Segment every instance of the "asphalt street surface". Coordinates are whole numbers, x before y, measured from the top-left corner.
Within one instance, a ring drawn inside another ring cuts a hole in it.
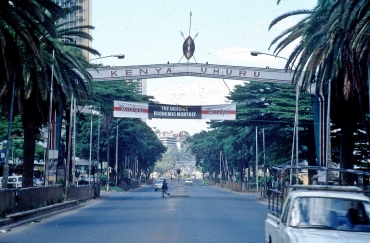
[[[185,186],[187,197],[162,197],[161,191],[154,192],[154,186],[145,186],[134,191],[115,193],[109,193],[108,197],[95,201],[83,207],[53,216],[44,218],[40,221],[31,223],[16,227],[5,233],[0,233],[0,242],[76,242],[80,243],[87,242],[91,243],[98,242],[181,242],[187,243],[198,242],[264,242],[264,222],[267,212],[267,204],[258,200],[258,194],[236,193],[232,191],[211,186],[203,186],[201,180],[194,180],[194,186]],[[174,194],[177,182],[170,182],[168,192]],[[180,184],[183,185],[184,180],[180,180]]]

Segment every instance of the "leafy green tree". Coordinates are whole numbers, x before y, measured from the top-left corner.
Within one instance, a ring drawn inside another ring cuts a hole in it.
[[[122,81],[112,81],[108,83],[102,82],[97,82],[93,84],[93,94],[92,99],[87,104],[92,105],[98,109],[104,117],[103,126],[103,130],[105,133],[105,138],[111,137],[115,137],[115,130],[111,128],[111,126],[113,115],[113,101],[116,100],[128,101],[141,102],[145,102],[149,101],[153,97],[149,96],[145,96],[137,94],[134,83],[130,82]],[[108,162],[109,166],[114,167],[114,154],[111,155],[110,151],[114,151],[115,147],[111,143],[111,139],[104,140],[107,142],[106,146],[102,146],[102,157],[106,157]],[[105,150],[104,148],[110,148]]]
[[[139,179],[141,171],[145,173],[147,179],[153,170],[155,162],[162,157],[162,155],[166,150],[166,148],[146,123],[139,119],[118,119],[118,131],[122,130],[123,134],[121,133],[118,138],[119,149],[120,148],[119,152],[118,161],[124,161],[126,157],[130,157],[137,161],[137,165],[132,175],[135,180]]]
[[[11,91],[12,91],[12,82],[16,80],[23,80],[23,72],[22,67],[23,63],[23,59],[19,50],[20,47],[33,58],[33,63],[42,71],[46,74],[47,64],[42,56],[40,46],[40,36],[44,36],[45,30],[49,36],[56,37],[56,29],[53,21],[47,12],[53,15],[60,14],[64,11],[56,4],[49,0],[35,0],[31,1],[14,0],[10,1],[1,1],[0,24],[0,47],[1,51],[0,66],[0,78],[2,107],[4,107],[3,112],[6,113],[9,111]]]
[[[12,132],[11,134],[13,138],[18,138],[23,137],[23,130],[21,118],[18,114],[17,116],[14,117],[14,121],[12,123]],[[8,121],[6,117],[4,116],[0,116],[0,140],[3,141],[7,139],[8,127]],[[6,148],[4,145],[3,148]]]
[[[118,167],[119,171],[123,171],[125,166],[125,161],[137,161],[137,173],[132,175],[135,180],[139,178],[139,172],[143,172],[148,177],[153,170],[155,161],[159,160],[166,149],[154,133],[151,128],[146,125],[142,120],[130,118],[117,118],[113,119],[113,101],[118,100],[142,102],[148,102],[152,97],[137,94],[134,83],[125,81],[114,81],[107,83],[93,83],[93,95],[91,100],[85,103],[95,107],[104,115],[103,129],[104,133],[101,134],[100,141],[100,161],[102,164],[103,158],[107,158],[108,163],[110,167],[115,167],[116,147],[116,127],[118,124],[118,142],[119,146],[118,161]],[[90,114],[82,115],[79,116],[79,123],[77,127],[77,133],[79,138],[76,147],[77,154],[84,158],[89,158],[90,130]],[[97,151],[97,133],[93,132],[93,142],[92,147],[93,151]],[[93,131],[97,131],[98,125],[96,117],[93,121]]]
[[[167,147],[167,151],[163,154],[162,158],[156,162],[155,171],[160,173],[162,174],[164,173],[172,170],[173,174],[176,168],[177,161],[193,161],[196,159],[195,158],[191,151],[191,146],[190,148],[189,143],[186,142],[186,140],[181,141],[181,145],[180,150],[176,147],[171,146]],[[183,136],[187,137],[190,137],[188,133],[185,131],[183,131],[179,134],[186,134]]]
[[[237,104],[237,120],[233,121],[215,122],[211,123],[211,127],[223,126],[240,127],[238,134],[244,134],[245,151],[252,151],[251,148],[255,143],[255,126],[260,130],[264,129],[265,133],[266,153],[271,165],[285,163],[291,159],[291,148],[293,136],[295,108],[295,92],[290,85],[251,82],[237,88],[230,94],[229,99]],[[311,164],[315,164],[314,149],[314,137],[309,135],[313,133],[312,111],[308,94],[301,94],[299,102],[300,106],[298,111],[299,121],[299,129],[300,141],[299,148],[301,161],[307,159]],[[310,152],[306,154],[307,148],[310,148]]]
[[[190,144],[191,150],[195,156],[196,162],[196,166],[201,167],[204,171],[208,171],[209,173],[213,173],[220,174],[219,167],[219,156],[221,149],[219,145],[219,142],[216,137],[217,130],[212,130],[207,132],[205,131],[195,134],[193,136],[186,139],[186,142]]]
[[[24,140],[21,138],[16,138],[18,139],[13,139],[12,144],[10,148],[10,153],[9,158],[13,160],[13,163],[16,163],[21,165],[23,163],[24,155],[23,150],[23,146]],[[44,159],[45,150],[41,144],[36,144],[35,151],[35,159],[39,161]],[[7,142],[3,142],[3,147],[5,147],[7,146]]]
[[[237,107],[237,117],[235,121],[214,121],[210,122],[210,126],[213,130],[197,134],[185,141],[190,144],[191,150],[196,156],[197,165],[201,166],[211,173],[220,171],[219,152],[222,151],[222,156],[227,158],[227,167],[237,171],[242,182],[245,169],[251,167],[255,169],[255,164],[256,128],[260,131],[264,128],[265,136],[265,144],[266,150],[263,152],[262,136],[261,131],[258,135],[259,137],[258,149],[259,167],[263,161],[263,155],[266,154],[266,164],[272,165],[289,163],[291,159],[294,123],[296,93],[290,85],[250,82],[235,88],[227,98],[232,102],[236,103]],[[313,134],[313,127],[311,107],[308,94],[302,94],[300,99],[299,114],[299,141],[300,139],[299,151],[300,161],[308,160],[310,164],[315,164],[315,150]],[[223,178],[229,176],[223,171]]]

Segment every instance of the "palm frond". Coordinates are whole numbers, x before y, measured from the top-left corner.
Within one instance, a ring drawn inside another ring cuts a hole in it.
[[[268,28],[269,31],[274,25],[275,25],[279,22],[287,18],[296,15],[309,14],[313,11],[309,10],[304,9],[300,10],[297,10],[286,13],[281,15],[274,19],[273,19]]]

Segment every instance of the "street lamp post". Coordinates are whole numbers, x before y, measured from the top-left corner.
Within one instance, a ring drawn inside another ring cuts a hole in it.
[[[116,130],[116,160],[115,166],[116,182],[116,186],[118,186],[118,123],[117,121]]]
[[[97,154],[97,160],[99,163],[100,157],[100,122],[100,116],[101,114],[99,110],[98,117],[98,137]],[[115,55],[111,55],[95,58],[89,59],[89,61],[91,61],[105,58],[114,57],[118,58],[119,59],[123,59],[125,58],[125,54],[113,54]],[[91,141],[90,143],[90,166],[91,164]],[[92,132],[91,130],[90,135],[90,139],[92,135],[91,136]],[[107,168],[109,169],[109,163]],[[101,172],[102,170],[102,164],[101,166]],[[108,177],[109,175],[109,170],[108,171]],[[108,183],[109,185],[109,181],[108,179]],[[107,185],[107,189],[108,191],[108,187]]]
[[[89,156],[89,174],[88,172],[89,180],[88,178],[89,182],[89,185],[91,185],[91,172],[92,156],[92,119],[93,113],[92,106],[90,106],[90,110],[91,114],[90,119],[90,139]]]
[[[258,56],[259,54],[264,55],[273,56],[271,57],[279,58],[283,59],[288,60],[287,58],[275,55],[274,55],[267,53],[256,51],[252,51],[249,53],[253,56]]]
[[[256,125],[256,190],[258,193],[258,128]]]
[[[294,146],[295,144],[296,152],[296,165],[298,165],[298,104],[299,92],[300,88],[299,83],[297,88],[296,86],[296,98],[295,117],[294,123],[293,140],[292,156],[291,161],[291,167],[293,164],[293,156]],[[249,53],[253,56],[264,55],[271,56],[276,58],[280,58],[288,61],[288,59],[284,57],[279,56],[257,51],[252,51]],[[290,185],[292,185],[292,170],[290,170]],[[297,179],[298,177],[298,168],[297,170]],[[291,67],[295,65],[293,63]]]
[[[97,161],[99,164],[100,160],[100,116],[101,114],[99,110],[98,121],[98,139],[97,144],[98,142],[97,147]],[[100,164],[101,166],[101,171],[99,172],[102,172],[102,164]]]
[[[96,58],[90,59],[89,60],[89,61],[101,59],[111,57],[117,57],[119,59],[124,59],[125,57],[125,55],[123,54],[117,54],[113,55],[110,55]]]
[[[266,169],[265,154],[265,135],[264,128],[262,129],[263,137],[263,173],[264,179],[263,194],[264,198],[266,195]]]
[[[70,160],[71,153],[71,149],[70,145],[71,145],[72,126],[73,108],[73,94],[71,100],[70,115],[70,119],[68,133],[68,147],[67,152],[66,171],[66,180],[65,195],[65,199],[66,201],[68,197],[69,179],[69,174],[70,166],[71,158]],[[74,181],[72,181],[72,186],[74,183]],[[74,178],[71,179],[74,180]]]
[[[73,149],[72,169],[72,184],[74,183],[75,177],[75,173],[76,157],[75,153],[76,135],[76,102],[72,94],[71,103],[71,110],[70,125],[71,127],[73,122]],[[90,144],[89,173],[89,182],[90,180],[91,163],[92,131],[92,107],[91,109],[91,117],[90,138]],[[89,61],[105,58],[112,57],[118,57],[116,58],[121,59],[125,58],[125,54],[117,54],[113,55],[105,56],[97,58],[89,59]],[[97,160],[99,161],[100,160],[99,156],[100,134],[100,112],[99,110],[98,133]],[[68,185],[69,177],[69,167],[70,163],[68,160],[70,160],[70,149],[68,149],[67,168],[66,177],[66,185]],[[72,132],[70,127],[69,144],[68,146],[70,146],[71,140],[71,136]],[[68,186],[66,186],[65,196],[67,200],[68,190]],[[78,187],[78,182],[77,185]],[[107,189],[108,191],[108,186]]]
[[[220,172],[219,176],[220,182],[219,181],[220,184],[219,185],[221,186],[221,178],[222,180],[221,172],[221,167],[222,155],[222,151],[220,151],[220,159],[219,157],[220,163]]]

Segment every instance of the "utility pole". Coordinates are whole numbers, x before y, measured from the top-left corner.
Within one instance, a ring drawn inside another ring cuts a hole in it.
[[[100,118],[101,114],[99,109],[98,122],[98,134],[97,149],[97,161],[99,164],[100,160]],[[102,170],[102,164],[101,166],[101,170],[100,173]]]
[[[266,194],[266,169],[265,154],[265,137],[264,128],[262,129],[263,135],[263,163],[264,179],[264,188],[263,193],[264,191],[263,196],[267,195]]]
[[[72,169],[72,176],[74,181],[75,179],[75,172],[76,160],[76,156],[75,151],[76,151],[75,147],[76,143],[76,99],[73,99],[73,132],[73,152]],[[77,181],[77,187],[78,185],[78,179]]]
[[[53,85],[54,65],[54,61],[55,53],[53,49],[53,60],[51,74],[50,94],[49,110],[48,129],[48,135],[46,153],[46,157],[44,173],[44,182],[45,186],[48,185],[49,175],[49,168],[50,148],[51,142],[53,138],[51,137],[52,135],[52,111],[53,89]]]
[[[7,185],[9,173],[9,164],[8,166],[9,159],[10,143],[14,142],[11,140],[12,126],[13,117],[14,103],[15,86],[16,78],[16,72],[14,69],[13,71],[11,97],[11,101],[9,113],[8,129],[7,142],[7,147],[5,155],[5,159],[3,169],[3,173],[2,188],[7,188]],[[18,48],[18,35],[15,35],[15,43]]]
[[[66,182],[65,195],[65,199],[66,201],[68,197],[69,179],[69,174],[71,159],[71,144],[72,138],[71,140],[72,132],[72,128],[73,104],[73,95],[72,93],[71,104],[69,128],[68,145],[67,159],[66,166]],[[74,181],[72,179],[72,185]]]
[[[258,127],[256,127],[256,190],[258,193]]]
[[[111,166],[110,168],[108,163],[107,170],[107,191],[109,191],[109,175],[111,171]]]
[[[220,175],[219,173],[220,177],[219,175],[220,181],[220,187],[221,185],[221,181],[222,177],[221,174],[222,176],[221,171],[221,167],[222,155],[222,151],[220,151],[220,159],[219,157],[220,161]]]
[[[92,118],[93,114],[92,105],[90,108],[91,115],[90,120],[90,139],[89,156],[89,172],[88,176],[89,180],[89,185],[91,185],[91,172],[92,156]]]
[[[116,162],[115,166],[116,168],[115,167],[116,177],[116,186],[118,186],[118,123],[117,121],[116,132]]]

